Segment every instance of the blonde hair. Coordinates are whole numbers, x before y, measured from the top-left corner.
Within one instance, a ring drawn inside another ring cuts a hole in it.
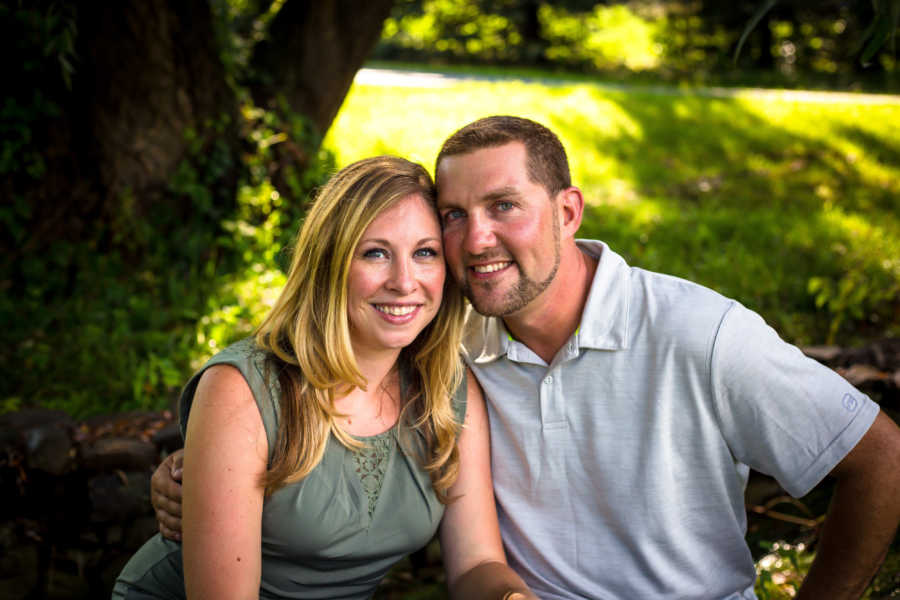
[[[278,434],[271,462],[262,480],[267,494],[305,477],[321,460],[331,433],[348,448],[359,448],[362,444],[337,426],[335,400],[354,387],[365,387],[368,383],[360,372],[353,353],[348,320],[347,281],[352,256],[366,228],[387,208],[412,194],[420,195],[433,206],[435,202],[435,187],[424,167],[397,157],[383,156],[357,161],[335,174],[320,191],[303,223],[296,242],[286,285],[256,334],[256,344],[270,353],[270,364],[275,365],[281,390]],[[445,278],[443,301],[435,318],[399,356],[398,365],[402,381],[400,424],[420,434],[406,437],[403,451],[416,453],[441,501],[446,501],[446,492],[456,479],[459,459],[455,443],[459,427],[450,400],[463,375],[459,354],[464,314],[463,298],[451,276]],[[420,440],[410,448],[409,438]]]

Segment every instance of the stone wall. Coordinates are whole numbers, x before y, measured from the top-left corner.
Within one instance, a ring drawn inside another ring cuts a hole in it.
[[[131,413],[97,417],[77,422],[61,411],[32,409],[0,416],[0,497],[4,498],[0,512],[0,598],[109,598],[110,585],[129,556],[157,530],[149,498],[149,477],[159,462],[183,443],[170,411]]]

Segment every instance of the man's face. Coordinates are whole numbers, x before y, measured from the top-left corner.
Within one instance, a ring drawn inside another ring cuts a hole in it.
[[[445,157],[438,166],[438,208],[442,219],[444,249],[450,270],[477,311],[488,316],[509,316],[523,309],[552,282],[560,263],[560,229],[555,202],[543,186],[529,180],[526,165],[526,149],[522,143],[514,142],[503,146],[481,149],[465,154]]]

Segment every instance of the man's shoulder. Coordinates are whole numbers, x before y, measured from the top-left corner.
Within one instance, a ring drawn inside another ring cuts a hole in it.
[[[630,279],[628,324],[630,344],[637,343],[637,338],[655,343],[674,344],[686,350],[692,348],[701,356],[705,354],[725,317],[738,303],[714,290],[692,281],[675,276],[655,272],[636,267],[630,267]]]
[[[598,258],[598,267],[585,308],[585,316],[592,320],[627,319],[631,324],[651,318],[661,324],[667,321],[677,321],[687,318],[709,318],[716,314],[720,317],[734,301],[701,284],[676,276],[648,270],[632,265],[602,242],[594,240],[579,240],[579,245],[582,250]]]
[[[647,270],[639,267],[630,267],[630,274],[632,299],[646,304],[649,310],[656,306],[664,310],[682,309],[692,312],[699,312],[707,310],[727,310],[735,301],[723,295],[719,292],[702,284],[676,276]]]

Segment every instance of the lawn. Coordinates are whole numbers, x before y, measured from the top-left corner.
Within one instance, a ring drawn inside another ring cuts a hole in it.
[[[759,311],[785,337],[799,344],[830,343],[849,345],[874,336],[900,332],[900,96],[793,95],[747,91],[707,96],[689,89],[638,87],[631,89],[584,82],[551,82],[502,79],[443,82],[440,87],[409,87],[354,84],[325,142],[341,166],[358,158],[381,153],[401,154],[430,167],[443,139],[466,122],[491,114],[514,114],[541,121],[559,134],[569,153],[574,182],[581,187],[589,206],[579,235],[604,239],[636,266],[682,276],[703,283]]]

